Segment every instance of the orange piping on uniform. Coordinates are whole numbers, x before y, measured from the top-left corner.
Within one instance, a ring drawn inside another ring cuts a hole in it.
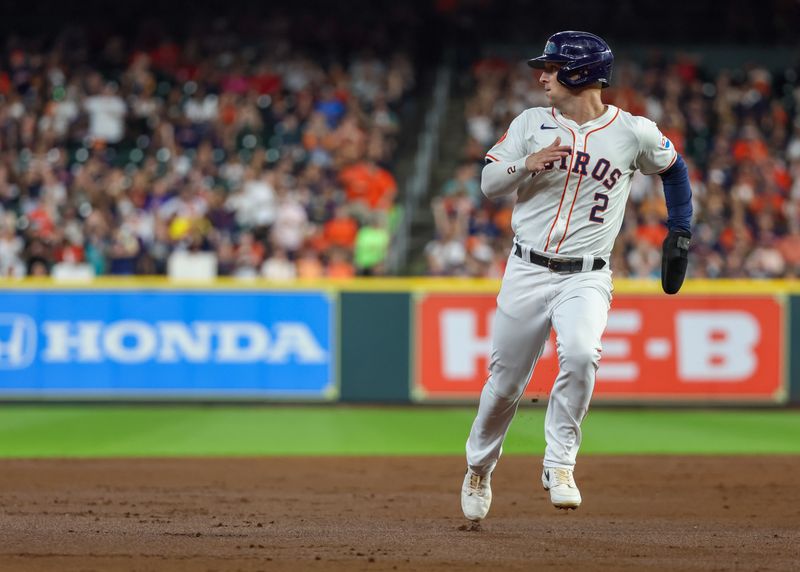
[[[659,174],[663,173],[669,169],[674,164],[677,159],[678,155],[677,150],[674,156],[668,166],[661,170],[655,173],[655,174]]]
[[[557,123],[569,130],[572,136],[573,140],[572,152],[570,156],[570,163],[568,169],[564,187],[558,209],[550,230],[544,247],[544,251],[547,252],[550,244],[550,238],[559,216],[565,195],[571,172],[575,151],[576,138],[574,132],[567,126],[559,122],[555,114],[555,110],[553,106],[552,111],[553,116]]]
[[[558,253],[561,245],[566,237],[568,232],[569,223],[571,218],[572,211],[577,200],[578,193],[583,176],[581,174],[576,188],[575,193],[566,224],[564,233],[556,249],[556,253]],[[603,129],[610,125],[615,120],[619,113],[619,107],[617,110],[613,118],[606,124],[587,133],[585,140],[584,152],[588,153],[588,139],[591,134],[595,132]]]

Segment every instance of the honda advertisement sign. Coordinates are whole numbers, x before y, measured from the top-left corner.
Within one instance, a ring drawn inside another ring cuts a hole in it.
[[[323,399],[336,399],[332,319],[334,304],[325,293],[270,293],[170,290],[153,292],[101,291],[5,291],[0,294],[0,398],[54,397],[75,398],[144,398],[177,397],[216,398],[281,397]]]
[[[620,296],[614,298],[602,344],[602,356],[596,378],[595,397],[600,400],[631,401],[684,401],[688,400],[778,402],[785,400],[785,389],[783,385],[784,334],[780,299],[769,296]],[[487,378],[495,300],[493,295],[458,296],[431,294],[417,300],[417,359],[414,392],[415,400],[477,399]],[[554,331],[535,370],[526,392],[529,397],[547,397],[558,371]]]

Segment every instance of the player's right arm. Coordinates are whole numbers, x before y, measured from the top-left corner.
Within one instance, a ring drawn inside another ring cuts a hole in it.
[[[482,171],[481,184],[481,189],[485,196],[491,199],[514,193],[520,184],[527,177],[534,176],[545,169],[545,164],[558,161],[570,153],[570,147],[560,145],[560,138],[556,138],[552,144],[532,154],[528,154],[525,145],[524,114],[515,118],[508,130],[486,155],[486,164]]]

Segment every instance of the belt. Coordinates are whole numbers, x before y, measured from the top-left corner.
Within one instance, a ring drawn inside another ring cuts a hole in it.
[[[577,273],[583,271],[583,261],[580,259],[576,259],[549,257],[537,254],[533,250],[529,250],[529,259],[530,262],[547,268],[553,272],[563,274]],[[603,268],[607,262],[601,258],[595,257],[592,264],[591,270],[598,270]],[[517,256],[524,259],[522,248],[519,244],[515,244],[514,253]]]

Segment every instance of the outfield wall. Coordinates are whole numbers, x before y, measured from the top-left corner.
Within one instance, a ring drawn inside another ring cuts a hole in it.
[[[291,287],[261,282],[218,281],[212,284],[180,284],[154,279],[122,280],[102,279],[87,284],[34,281],[0,283],[0,400],[274,400],[406,403],[475,402],[486,376],[497,281],[433,279],[367,279],[344,282],[292,283]],[[603,344],[603,356],[597,377],[594,402],[623,403],[783,404],[800,402],[800,360],[792,359],[793,349],[800,341],[800,289],[796,282],[689,281],[679,296],[663,296],[657,283],[618,280]],[[558,368],[553,335],[525,393],[530,400],[546,399]]]

